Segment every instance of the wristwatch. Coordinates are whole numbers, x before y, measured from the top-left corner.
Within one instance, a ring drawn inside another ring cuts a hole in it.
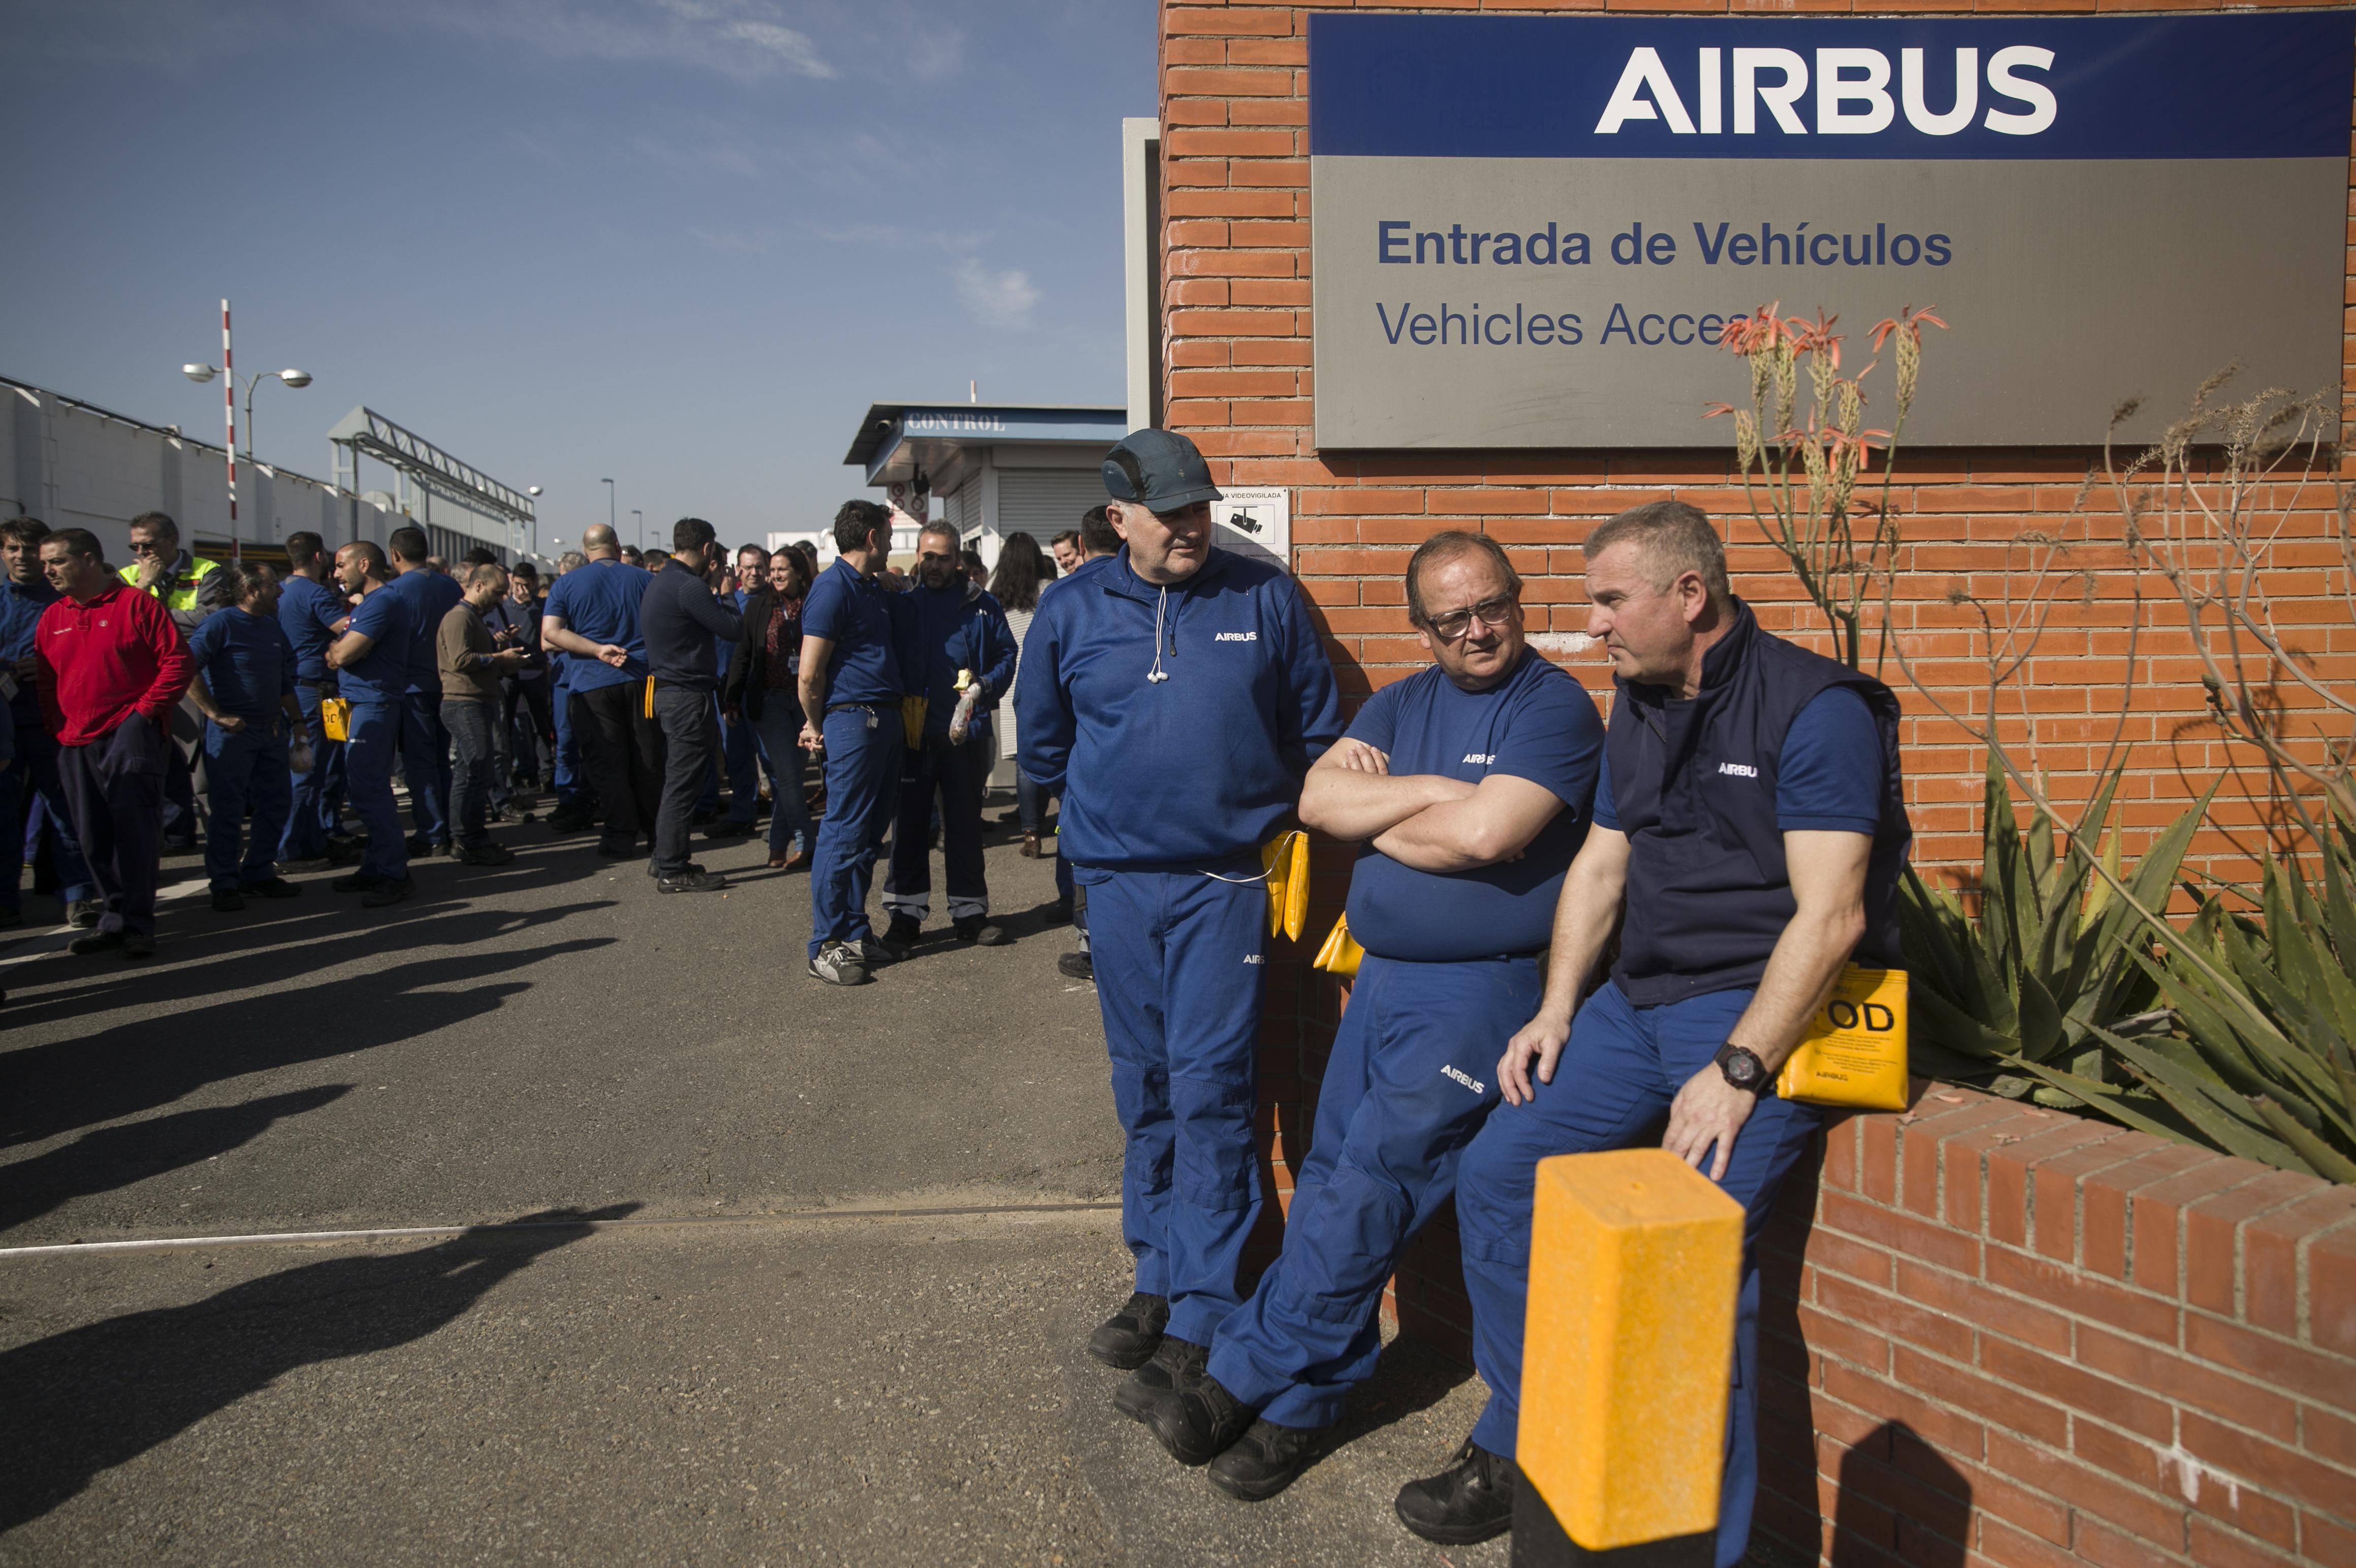
[[[1770,1075],[1762,1060],[1751,1051],[1730,1043],[1722,1046],[1713,1058],[1729,1085],[1755,1094],[1764,1091],[1769,1084]]]

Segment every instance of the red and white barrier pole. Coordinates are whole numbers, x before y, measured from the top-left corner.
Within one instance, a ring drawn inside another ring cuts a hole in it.
[[[232,357],[230,301],[221,301],[222,358],[226,438],[228,494],[231,560],[241,560],[238,522],[237,442],[235,399],[236,379]]]

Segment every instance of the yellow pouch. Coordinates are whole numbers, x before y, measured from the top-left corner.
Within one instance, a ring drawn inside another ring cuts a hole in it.
[[[1309,888],[1308,842],[1306,832],[1293,828],[1262,848],[1261,855],[1269,905],[1269,935],[1284,933],[1289,939],[1298,941],[1304,923]]]
[[[349,719],[351,704],[348,700],[339,698],[330,698],[322,699],[320,712],[324,732],[328,741],[344,741],[349,740]]]
[[[905,743],[910,749],[920,748],[924,741],[926,720],[928,706],[928,699],[920,696],[904,696],[901,701],[901,715],[903,719]]]
[[[654,693],[655,684],[654,679],[649,676],[645,681],[643,706],[645,718],[652,720],[655,717]]]
[[[1315,957],[1312,967],[1344,977],[1355,976],[1365,950],[1350,935],[1345,914],[1336,922]]]
[[[1779,1072],[1775,1086],[1781,1097],[1806,1104],[1848,1109],[1901,1110],[1908,1096],[1908,974],[1902,970],[1875,970],[1847,965],[1796,1048]]]

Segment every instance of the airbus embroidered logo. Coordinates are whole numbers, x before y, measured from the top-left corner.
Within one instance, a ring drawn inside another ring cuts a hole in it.
[[[1263,961],[1263,955],[1259,954],[1252,954],[1245,956],[1242,962],[1248,965],[1261,965]]]
[[[1495,758],[1494,754],[1467,753],[1462,760],[1462,764],[1485,766],[1494,763]]]
[[[1752,765],[1731,763],[1721,763],[1719,772],[1722,774],[1749,778],[1759,777],[1757,769]]]
[[[1257,631],[1244,631],[1242,632],[1222,632],[1215,634],[1215,642],[1251,642],[1258,640]]]
[[[1478,1094],[1485,1092],[1485,1084],[1481,1081],[1473,1079],[1452,1065],[1443,1065],[1440,1071],[1443,1075],[1456,1082]]]

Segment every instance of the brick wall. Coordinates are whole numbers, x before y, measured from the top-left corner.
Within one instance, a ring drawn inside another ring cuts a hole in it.
[[[1829,1130],[1819,1180],[1786,1193],[1766,1243],[1760,1536],[1773,1546],[1856,1568],[1894,1563],[2050,1568],[2074,1557],[2114,1568],[2262,1568],[2297,1562],[2356,1568],[2356,1190],[1957,1089],[1933,1088],[1908,1114],[1850,1116]]]
[[[1966,1315],[1935,1344],[1847,1323],[1825,1299],[1807,1297],[1787,1370],[1830,1376],[1846,1394],[1816,1389],[1828,1517],[1858,1519],[1852,1546],[1895,1536],[1891,1505],[1962,1552],[2023,1568],[2073,1552],[2118,1568],[2186,1560],[2248,1568],[2293,1552],[2356,1568],[2348,1502],[2331,1518],[2290,1479],[2329,1474],[2351,1491],[2351,1318],[2282,1319],[2285,1218],[2340,1200],[2243,1211],[2289,1179],[2053,1115],[2035,1130],[2084,1153],[2136,1147],[2139,1166],[2195,1181],[2233,1172],[2233,1190],[2182,1215],[2171,1183],[2136,1200],[2156,1238],[2135,1257],[2170,1275],[2051,1286],[2072,1301],[2142,1303],[2129,1322],[2038,1297],[2077,1242],[2051,1223],[2017,1241],[2028,1210],[1947,1225],[1938,1201],[1921,1216],[1835,1160],[1823,1198],[1844,1220],[1815,1232],[1827,1252],[1860,1244],[1842,1228],[1869,1204],[1888,1217],[1875,1311],[1923,1317],[1911,1285],[1951,1281]],[[1534,632],[1581,629],[1579,542],[1597,522],[1642,501],[1677,496],[1730,521],[1736,587],[1769,627],[1830,652],[1828,638],[1747,516],[1725,451],[1320,452],[1314,441],[1305,30],[1312,5],[1162,1],[1160,33],[1166,421],[1196,439],[1221,481],[1292,490],[1294,563],[1350,705],[1423,662],[1406,619],[1400,573],[1411,548],[1440,528],[1484,528],[1514,552]],[[2065,533],[2073,568],[2096,574],[2093,598],[2060,607],[2000,730],[2048,771],[2057,797],[2079,800],[2115,731],[2136,750],[2125,789],[2130,855],[2213,780],[2250,766],[2211,726],[2180,619],[2152,611],[2131,645],[2136,597],[2115,515],[2070,513],[2094,450],[2108,409],[2092,409],[2050,449],[1912,453],[1899,464],[1894,500],[1904,519],[1892,620],[1930,681],[1962,712],[1985,714],[1983,648],[1951,589],[2000,599],[2029,535]],[[1301,1158],[1342,995],[1305,963],[1341,908],[1350,853],[1321,843],[1306,943],[1272,949],[1261,1068],[1266,1171],[1280,1199]],[[1965,885],[1976,862],[1981,753],[1913,691],[1901,689],[1916,860],[1933,880]],[[2272,585],[2297,648],[2336,678],[2356,672],[2356,641],[2321,516],[2302,512]],[[1462,1354],[1470,1329],[1451,1221],[1420,1237],[1395,1286],[1402,1324]],[[1840,0],[1431,0],[1403,5],[1361,0],[1359,9],[1738,13],[1872,10]],[[2194,854],[2229,873],[2264,846],[2264,805],[2231,787]],[[2204,1479],[2195,1502],[2162,1486],[2142,1428],[2159,1405]],[[1915,1377],[2040,1413],[2024,1432],[1960,1404],[1916,1421]],[[2173,1377],[2183,1396],[2141,1391],[2126,1424],[2071,1408],[2078,1392]],[[1905,12],[2127,10],[2107,0],[1906,0]],[[1814,1543],[1815,1492],[1803,1475],[1774,1524]],[[2350,1301],[2356,1232],[2344,1228],[2315,1254]],[[2104,1273],[2108,1189],[2090,1187],[2087,1269]],[[1928,1499],[1947,1474],[1975,1481],[1975,1522]],[[1986,1188],[2016,1191],[2015,1146],[1987,1142]],[[2227,1256],[2265,1261],[2255,1318],[2241,1304],[2259,1275],[2213,1272],[2220,1234]],[[1814,1261],[1809,1288],[1859,1292],[1872,1283]],[[2341,1397],[2297,1402],[2301,1368],[2339,1377]],[[1795,1381],[1779,1413],[1800,1425],[1781,1446],[1810,1451]],[[1946,1452],[1935,1464],[1883,1422],[1903,1418]],[[1836,1138],[1897,1138],[1895,1118],[1850,1122]],[[1610,688],[1601,665],[1572,664],[1601,704]],[[1787,311],[1844,310],[1841,299],[1786,296]],[[1997,1303],[2016,1316],[1981,1327],[1968,1314]],[[1725,397],[1744,396],[1742,368],[1729,359]],[[2252,1390],[2247,1405],[2218,1410],[2224,1388]],[[2146,389],[2168,410],[2191,389]],[[1908,1125],[1907,1148],[1921,1147],[1928,1115]],[[2002,1325],[2034,1321],[2045,1337],[2011,1335]],[[1281,1224],[1272,1204],[1263,1257]],[[1940,373],[1935,333],[1923,374]]]

